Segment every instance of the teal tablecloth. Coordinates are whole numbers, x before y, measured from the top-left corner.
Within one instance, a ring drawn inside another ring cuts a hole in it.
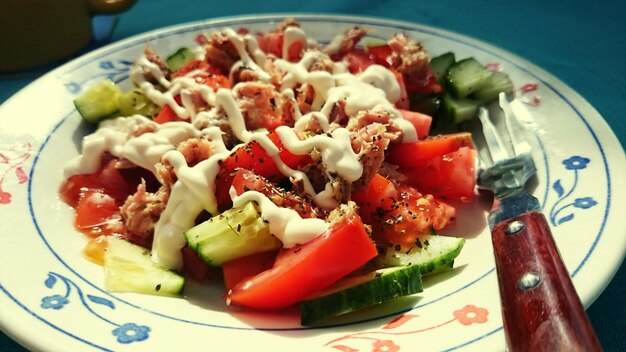
[[[617,135],[622,145],[626,145],[626,43],[626,3],[617,0],[597,2],[579,0],[563,1],[454,1],[450,0],[428,1],[375,1],[353,0],[313,1],[280,1],[276,0],[248,1],[237,0],[219,1],[190,0],[186,1],[164,0],[140,0],[134,8],[121,16],[110,40],[114,41],[164,26],[217,17],[250,14],[287,12],[317,12],[373,16],[396,19],[434,26],[468,35],[491,43],[516,54],[541,67],[559,78],[588,100],[602,115]],[[626,270],[623,265],[609,286],[587,311],[605,351],[626,351]],[[9,78],[0,78],[0,103],[35,79],[35,76],[14,76]],[[0,334],[0,352],[25,351],[5,335]]]

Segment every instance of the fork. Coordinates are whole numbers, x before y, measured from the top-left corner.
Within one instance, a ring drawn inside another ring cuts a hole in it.
[[[494,193],[494,204],[489,216],[502,308],[503,325],[509,351],[601,351],[600,345],[559,253],[538,200],[523,188],[537,172],[531,153],[531,146],[524,138],[524,133],[505,94],[500,92],[498,112],[506,127],[504,132],[500,132],[492,121],[488,109],[481,107],[478,113],[485,145],[478,148],[479,138],[474,138],[479,152],[478,185],[480,189],[486,189]]]

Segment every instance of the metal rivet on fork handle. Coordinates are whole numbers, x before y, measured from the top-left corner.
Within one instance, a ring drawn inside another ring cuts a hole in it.
[[[538,274],[531,272],[527,272],[522,276],[518,282],[518,288],[522,290],[528,290],[538,285],[541,280]]]
[[[506,234],[511,235],[515,234],[524,228],[524,223],[518,220],[517,220],[510,222],[507,226],[505,230]]]

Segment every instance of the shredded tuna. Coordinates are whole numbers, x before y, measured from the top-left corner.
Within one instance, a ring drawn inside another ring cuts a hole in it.
[[[205,60],[212,66],[217,68],[223,72],[228,72],[230,68],[236,60],[229,55],[226,51],[218,47],[209,44],[205,46]]]
[[[406,180],[406,176],[398,171],[398,167],[397,165],[388,163],[383,161],[378,171],[379,174],[392,181],[393,182],[405,182]]]
[[[344,32],[344,33],[340,43],[337,47],[327,48],[326,50],[333,59],[337,59],[342,57],[346,54],[353,50],[364,36],[370,32],[368,30],[360,27],[354,27]]]
[[[144,50],[145,56],[150,63],[156,64],[163,74],[166,79],[171,79],[172,73],[167,64],[156,52],[146,47]],[[149,72],[144,72],[144,75],[148,81],[158,84],[156,78]]]
[[[132,241],[140,245],[149,247],[152,242],[152,238],[154,233],[154,227],[166,205],[170,193],[163,188],[155,193],[146,192],[146,185],[143,181],[138,187],[137,192],[128,198],[120,209],[120,213],[126,228],[126,236]]]
[[[189,166],[194,166],[200,161],[208,159],[212,154],[212,142],[204,138],[192,138],[180,143],[177,149],[185,158]]]
[[[387,132],[386,126],[379,123],[375,123],[365,126],[356,131],[352,135],[352,144],[353,150],[359,154],[359,160],[363,167],[363,173],[360,179],[353,184],[354,191],[360,189],[368,185],[372,178],[378,173],[385,156],[385,151],[390,142],[397,138],[397,134]]]
[[[276,126],[283,125],[293,126],[295,103],[292,99],[277,91],[273,85],[261,82],[248,82],[241,85],[236,94],[236,98],[238,102],[246,121],[246,126],[249,130],[253,130],[261,128],[274,129]]]
[[[392,54],[390,59],[399,72],[410,77],[421,74],[429,61],[429,57],[422,45],[416,41],[411,39],[405,34],[399,33],[389,40],[388,44],[392,50]]]

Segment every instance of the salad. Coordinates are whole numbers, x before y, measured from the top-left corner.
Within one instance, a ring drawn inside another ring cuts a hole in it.
[[[511,92],[513,86],[506,73],[492,72],[472,58],[457,61],[452,52],[432,59],[421,44],[403,33],[365,45],[369,32],[363,28],[350,28],[326,45],[309,38],[296,20],[286,20],[271,31],[259,33],[229,28],[196,36],[196,45],[162,56],[147,47],[128,72],[134,88],[124,91],[112,81],[97,82],[74,101],[83,120],[98,127],[83,139],[82,154],[66,164],[59,196],[76,211],[75,227],[89,237],[84,255],[104,267],[104,287],[110,290],[165,295],[184,295],[185,281],[223,280],[225,304],[257,310],[276,310],[299,304],[302,325],[316,324],[328,318],[422,291],[422,277],[452,267],[464,244],[464,238],[439,235],[439,231],[454,226],[456,209],[449,200],[469,200],[475,195],[476,155],[470,134],[457,127],[475,116],[477,107],[494,99],[500,91]]]

